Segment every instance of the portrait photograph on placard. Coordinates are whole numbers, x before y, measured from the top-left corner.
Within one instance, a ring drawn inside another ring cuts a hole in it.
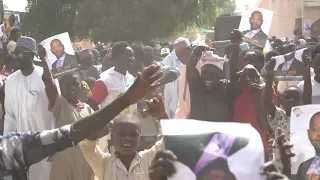
[[[248,43],[252,46],[258,46],[263,48],[268,40],[268,36],[270,31],[273,15],[273,11],[268,10],[259,8],[252,8],[254,9],[249,9],[246,11],[242,13],[241,21],[240,22],[239,29],[242,33],[243,35],[244,41]]]
[[[258,179],[262,178],[259,173],[260,168],[264,160],[263,147],[261,139],[257,131],[249,125],[245,124],[227,123],[216,123],[191,120],[178,120],[176,121],[161,121],[165,144],[166,149],[171,151],[176,155],[177,161],[173,163],[176,166],[177,172],[170,180],[178,180],[182,179],[187,180],[202,180],[220,178],[220,179],[237,180]],[[169,125],[172,127],[178,127],[185,130],[171,134]],[[250,159],[244,158],[250,155]],[[245,135],[242,134],[246,131]],[[203,130],[197,130],[198,128]],[[210,128],[212,129],[210,133]]]
[[[40,43],[46,49],[47,53],[46,61],[52,74],[53,78],[59,78],[67,74],[72,73],[78,70],[79,66],[77,59],[74,52],[70,38],[68,33],[61,33],[63,34],[56,35],[49,38],[48,38]]]
[[[304,58],[310,58],[310,49],[304,48],[287,54],[274,57],[276,61],[275,70],[274,68],[275,74],[275,79],[281,81],[302,81],[303,79],[303,75],[305,71]]]
[[[291,165],[292,180],[307,180],[320,179],[320,124],[320,105],[305,105],[303,106],[293,107],[292,110],[290,122],[290,141],[293,145],[292,151],[295,153],[295,157],[292,158],[292,167]]]

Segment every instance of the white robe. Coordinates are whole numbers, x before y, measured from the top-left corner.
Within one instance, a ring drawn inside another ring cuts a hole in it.
[[[42,80],[42,76],[43,72],[41,67],[35,66],[33,73],[28,76],[23,75],[20,70],[17,71],[8,77],[5,83],[5,111],[4,130],[4,134],[12,132],[25,132],[29,131],[34,132],[40,132],[44,130],[49,130],[54,128],[54,117],[52,113],[48,110],[48,99],[45,90],[44,84]],[[48,180],[49,178],[51,167],[51,163],[48,163],[46,158],[40,162],[30,167],[29,176],[29,180]]]
[[[164,103],[166,110],[166,111],[169,116],[169,118],[173,118],[178,106],[178,80],[174,81],[165,85],[164,94]],[[175,51],[172,51],[161,63],[162,65],[171,67],[175,67],[179,69],[181,65],[181,63],[176,55]]]

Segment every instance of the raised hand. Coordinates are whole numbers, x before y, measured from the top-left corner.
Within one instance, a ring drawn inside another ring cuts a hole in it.
[[[261,171],[261,175],[265,175],[267,176],[267,180],[290,180],[285,175],[279,172],[278,171],[272,161],[268,161],[270,162],[267,162],[262,166]]]
[[[291,158],[295,156],[295,155],[296,154],[292,153],[291,148],[294,146],[290,144],[290,143],[286,138],[284,134],[281,129],[278,129],[278,134],[280,134],[280,135],[277,140],[278,146],[280,147],[281,161],[284,167],[283,169],[283,173],[285,173],[287,175],[291,174]]]
[[[165,150],[166,151],[161,151],[157,153],[150,167],[149,168],[149,176],[151,180],[166,180],[168,176],[169,177],[172,176],[176,171],[172,162],[173,160],[174,162],[177,158],[171,151]]]
[[[264,68],[266,73],[266,76],[272,78],[274,77],[274,70],[276,63],[276,62],[275,58],[270,58],[272,59],[268,62],[266,64]]]
[[[163,74],[162,72],[158,72],[161,66],[151,65],[142,72],[139,72],[137,78],[131,87],[124,94],[126,101],[130,104],[134,104],[136,103],[150,92],[154,90],[161,85],[158,81],[162,78]]]
[[[238,30],[236,29],[232,31],[231,34],[231,38],[230,38],[232,43],[238,44],[239,45],[241,44],[243,40],[243,36],[241,32]]]
[[[166,113],[165,108],[163,101],[163,99],[160,95],[150,100],[146,100],[147,107],[146,112],[147,110],[148,115],[156,118],[160,120],[161,119],[168,119],[168,117]]]
[[[46,50],[42,45],[38,45],[38,54],[41,60],[44,61],[45,61],[46,54]]]
[[[302,56],[302,60],[306,68],[310,68],[311,66],[311,51],[308,47],[308,49],[305,49],[303,52]]]

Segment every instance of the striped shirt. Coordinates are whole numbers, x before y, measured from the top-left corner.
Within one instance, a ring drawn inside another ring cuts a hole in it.
[[[8,135],[0,137],[0,180],[8,179],[17,180],[28,180],[27,176],[28,170],[30,166],[41,161],[41,160],[67,148],[73,146],[73,142],[71,136],[71,125],[67,125],[57,129],[49,130],[38,133],[33,133],[29,132],[23,133],[9,133]]]

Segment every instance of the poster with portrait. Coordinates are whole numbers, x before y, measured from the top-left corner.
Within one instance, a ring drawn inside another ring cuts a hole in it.
[[[77,59],[74,52],[70,38],[68,32],[53,36],[44,40],[40,44],[44,46],[47,52],[47,55],[46,60],[50,70],[53,76],[53,78],[59,78],[67,74],[72,73],[78,70],[79,66]]]
[[[320,179],[320,156],[315,153],[316,151],[320,152],[320,105],[308,105],[293,107],[292,109],[290,123],[290,141],[293,145],[292,151],[295,153],[295,157],[292,158],[292,168],[293,180],[308,179],[310,180],[315,179]]]
[[[312,20],[304,20],[304,25],[303,23],[304,29],[304,33],[310,33],[311,32]]]
[[[161,123],[166,149],[170,150],[177,156],[177,160],[174,164],[176,168],[177,172],[170,180],[197,180],[195,179],[201,180],[218,178],[232,180],[244,180],[253,179],[257,180],[264,179],[260,174],[260,169],[264,162],[264,153],[262,141],[258,132],[249,124],[229,123],[217,123],[193,120],[187,119],[189,120],[162,120]]]
[[[251,8],[246,11],[242,13],[241,21],[240,22],[239,29],[242,33],[245,41],[249,43],[251,47],[254,46],[258,46],[264,48],[266,43],[268,39],[268,35],[270,31],[273,15],[273,11],[268,10],[259,8]]]
[[[303,62],[303,58],[306,57],[310,58],[310,50],[306,48],[304,48],[287,54],[274,57],[276,61],[276,64],[274,69],[275,73],[275,79],[281,81],[302,81],[303,79],[303,75],[305,71],[305,66]]]

